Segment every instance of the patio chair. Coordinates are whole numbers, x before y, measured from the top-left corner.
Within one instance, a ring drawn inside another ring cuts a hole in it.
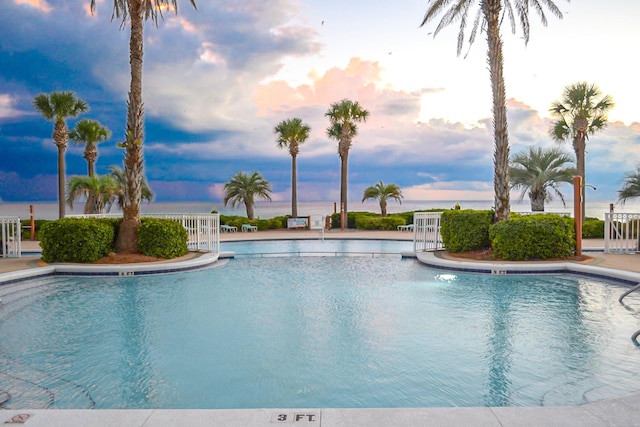
[[[242,232],[256,232],[258,231],[258,227],[250,224],[243,224],[241,228],[242,230]]]
[[[237,232],[237,227],[224,224],[221,224],[220,227],[221,231],[224,232]]]

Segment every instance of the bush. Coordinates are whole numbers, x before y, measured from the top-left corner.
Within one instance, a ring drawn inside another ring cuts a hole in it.
[[[404,225],[407,223],[403,217],[394,215],[390,215],[386,217],[360,216],[356,224],[357,229],[370,230],[396,230],[399,225]]]
[[[64,218],[59,220],[46,222],[41,227],[38,234],[42,250],[42,259],[46,262],[76,262],[85,263],[94,262],[113,251],[114,228],[108,223],[101,219],[91,218]]]
[[[592,218],[586,217],[583,223],[582,230],[582,238],[604,238],[604,221],[596,218]]]
[[[562,258],[571,256],[575,254],[575,235],[574,224],[571,218],[548,214],[515,217],[495,224],[490,228],[491,245],[495,256],[502,259],[515,261],[537,259]]]
[[[441,220],[441,233],[444,246],[449,252],[454,253],[485,249],[490,247],[489,230],[493,220],[493,211],[489,210],[449,210],[443,212]]]
[[[376,213],[368,212],[347,212],[347,223],[345,228],[349,228],[353,229],[357,228],[357,224],[362,217],[381,217],[381,215]],[[340,211],[331,215],[331,228],[341,228],[340,220],[341,216]]]
[[[188,237],[187,231],[180,222],[171,219],[153,218],[141,218],[141,224],[138,230],[138,250],[145,255],[169,259],[185,255],[188,251],[187,243]]]

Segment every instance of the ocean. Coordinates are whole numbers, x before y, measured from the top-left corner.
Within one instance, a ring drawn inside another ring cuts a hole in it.
[[[193,202],[162,202],[142,203],[142,213],[184,213],[203,214],[210,213],[212,209],[216,209],[220,214],[246,216],[246,211],[243,204],[234,208],[226,207],[220,202],[207,202],[195,201]],[[462,209],[490,209],[493,205],[493,201],[466,201],[462,200],[418,201],[412,201],[406,200],[401,204],[389,200],[388,212],[393,213],[436,208],[451,209],[459,202]],[[339,210],[339,203],[328,201],[298,202],[298,216],[321,215],[330,215]],[[261,201],[256,203],[255,216],[264,219],[291,214],[291,202],[267,202]],[[17,216],[23,219],[30,219],[30,203],[16,203],[0,202],[0,216]],[[35,219],[58,219],[58,202],[33,203]],[[609,202],[593,201],[587,200],[586,216],[604,219],[604,214],[609,211]],[[380,212],[379,204],[375,201],[368,200],[363,203],[359,201],[351,201],[349,205],[349,211],[361,211]],[[545,211],[559,213],[573,213],[573,205],[568,203],[565,208],[561,202],[552,202],[545,205]],[[640,212],[640,202],[628,203],[624,205],[614,204],[615,212],[635,213]],[[511,212],[530,212],[530,204],[528,200],[511,200]],[[66,215],[79,215],[83,213],[84,206],[79,202],[72,211],[67,205],[66,210]],[[111,213],[116,214],[121,213],[115,206]]]

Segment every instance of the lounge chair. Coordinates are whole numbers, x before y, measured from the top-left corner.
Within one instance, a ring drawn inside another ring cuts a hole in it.
[[[221,232],[237,232],[237,227],[224,224],[220,225]]]
[[[414,225],[413,224],[410,224],[406,225],[399,225],[397,228],[398,231],[413,231],[414,227]]]
[[[250,224],[243,224],[241,228],[242,232],[256,232],[258,231],[258,227]]]

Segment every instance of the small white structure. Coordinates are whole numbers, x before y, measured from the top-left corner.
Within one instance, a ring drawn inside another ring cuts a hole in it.
[[[605,228],[604,232],[605,240],[605,253],[613,253],[632,254],[640,251],[638,247],[640,243],[639,237],[640,229],[640,213],[617,213],[611,212],[605,214]]]
[[[19,217],[0,217],[0,242],[1,240],[0,256],[4,258],[9,257],[21,257],[21,223]]]
[[[312,230],[320,230],[321,232],[321,236],[322,240],[324,240],[325,218],[324,216],[318,215],[314,215],[310,216],[309,228]]]
[[[442,212],[415,212],[414,217],[413,231],[414,233],[414,252],[417,252],[433,250],[440,250],[444,249],[442,239],[440,235],[441,220]]]

